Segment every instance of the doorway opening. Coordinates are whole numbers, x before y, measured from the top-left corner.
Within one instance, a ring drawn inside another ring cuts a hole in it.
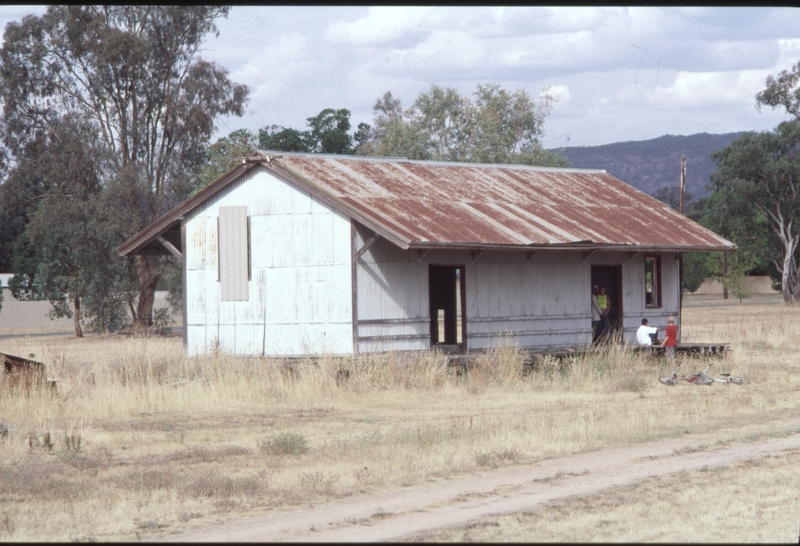
[[[591,268],[591,287],[596,286],[605,287],[610,306],[610,310],[608,314],[608,335],[613,335],[618,332],[621,334],[623,329],[622,284],[622,265],[593,265]]]
[[[443,350],[462,351],[466,349],[466,321],[464,316],[465,302],[464,266],[429,265],[429,287],[431,348],[435,346]]]

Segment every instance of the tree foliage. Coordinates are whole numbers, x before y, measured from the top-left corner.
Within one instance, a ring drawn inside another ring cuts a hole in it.
[[[227,136],[219,138],[215,143],[208,147],[206,154],[206,160],[197,177],[197,184],[194,193],[216,180],[228,171],[240,164],[243,158],[252,156],[257,152],[256,137],[247,129],[241,129],[232,132]]]
[[[421,93],[410,107],[404,110],[399,100],[387,91],[373,106],[374,118],[373,127],[361,126],[358,152],[367,155],[407,157],[411,159],[490,163],[516,163],[560,167],[567,166],[567,160],[557,154],[544,150],[540,140],[544,134],[544,123],[556,99],[546,89],[538,103],[532,100],[525,90],[519,89],[512,93],[495,84],[478,84],[473,100],[461,95],[453,88],[432,85],[429,91]]]
[[[307,118],[307,130],[303,131],[278,125],[269,125],[259,130],[258,145],[259,149],[292,152],[339,154],[354,154],[356,150],[353,145],[355,136],[350,135],[351,124],[350,120],[351,112],[345,108],[337,109],[325,108],[318,115]]]
[[[102,181],[103,173],[110,159],[98,137],[96,126],[88,120],[73,115],[54,121],[51,130],[20,156],[10,178],[23,184],[44,187],[48,190],[40,196],[24,232],[16,240],[13,263],[15,274],[10,283],[13,295],[18,299],[46,299],[53,304],[53,317],[73,317],[76,336],[82,336],[81,320],[85,318],[93,329],[105,330],[125,322],[124,298],[133,301],[132,289],[121,290],[125,277],[131,285],[131,274],[124,271],[126,263],[114,255],[114,245],[124,241],[117,211],[104,202]]]
[[[687,253],[683,255],[681,262],[681,288],[684,293],[692,293],[696,292],[705,279],[711,275],[711,269],[708,263],[710,253]]]
[[[782,71],[776,76],[768,76],[765,89],[756,95],[756,104],[759,109],[764,105],[769,106],[774,109],[782,106],[790,114],[800,120],[800,61],[793,66],[791,71]]]
[[[92,122],[108,156],[108,167],[102,174],[103,189],[110,194],[103,201],[114,207],[122,223],[125,237],[131,236],[184,199],[193,187],[193,177],[206,159],[205,150],[219,115],[242,115],[248,92],[247,86],[231,83],[225,69],[198,56],[204,37],[217,32],[215,19],[226,16],[229,8],[214,6],[86,6],[50,6],[43,16],[28,15],[20,22],[8,23],[0,56],[0,97],[3,103],[4,141],[15,160],[25,155],[30,144],[40,141],[51,132],[55,122],[69,114],[77,114]],[[137,275],[139,293],[133,319],[138,328],[151,326],[155,287],[169,259],[149,256],[136,256],[133,260]]]
[[[704,219],[708,225],[733,241],[754,258],[770,261],[780,275],[782,293],[785,301],[794,302],[800,300],[800,273],[798,267],[800,231],[800,119],[780,124],[773,132],[747,133],[713,156],[719,168],[712,178],[713,193],[709,199],[709,211]]]
[[[265,150],[270,150],[290,152],[303,152],[307,153],[311,151],[308,141],[308,133],[291,128],[286,128],[282,126],[273,124],[259,130],[259,148]]]

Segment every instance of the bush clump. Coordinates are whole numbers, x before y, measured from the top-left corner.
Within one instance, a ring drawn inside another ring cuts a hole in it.
[[[268,440],[258,442],[258,447],[263,452],[272,455],[301,455],[309,451],[310,447],[307,439],[303,435],[289,432],[284,432]]]

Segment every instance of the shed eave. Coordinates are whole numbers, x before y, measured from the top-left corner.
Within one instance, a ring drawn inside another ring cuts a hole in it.
[[[187,199],[157,220],[146,227],[117,248],[116,252],[121,256],[134,255],[164,232],[182,221],[184,216],[198,206],[249,170],[262,163],[262,159],[248,160],[232,169],[218,179]]]
[[[675,252],[679,253],[696,252],[733,252],[737,250],[737,246],[681,246],[667,245],[663,246],[651,245],[646,246],[628,245],[572,243],[562,244],[503,245],[494,244],[462,242],[457,243],[418,241],[410,244],[408,249],[425,250],[441,249],[458,250],[475,250],[479,249],[490,250],[538,251],[542,250],[579,251],[593,250],[627,252]]]

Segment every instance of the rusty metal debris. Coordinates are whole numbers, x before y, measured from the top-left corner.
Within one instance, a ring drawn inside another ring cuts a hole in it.
[[[40,362],[25,358],[4,353],[0,353],[0,387],[4,389],[13,389],[28,393],[35,389],[44,387],[50,389],[55,392],[57,381],[47,378],[46,369],[46,365]]]

